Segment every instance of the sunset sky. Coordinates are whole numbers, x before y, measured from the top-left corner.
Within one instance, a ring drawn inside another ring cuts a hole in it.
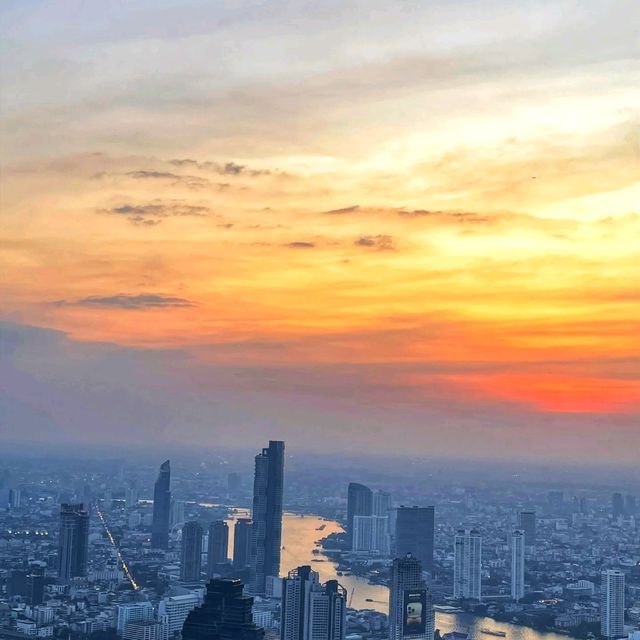
[[[5,0],[0,7],[0,433],[9,441],[216,446],[257,445],[274,436],[299,449],[630,463],[638,460],[640,440],[640,4],[618,0],[485,0],[269,2]]]

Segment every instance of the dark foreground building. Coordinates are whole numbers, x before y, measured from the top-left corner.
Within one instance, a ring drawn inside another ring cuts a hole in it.
[[[264,640],[264,630],[253,622],[252,613],[253,597],[243,595],[243,583],[237,579],[216,579],[209,582],[203,605],[194,609],[189,613],[182,630],[182,640]]]
[[[159,549],[168,549],[170,519],[171,501],[170,481],[171,477],[170,465],[170,461],[166,460],[161,466],[154,488],[154,498],[152,522],[151,547]]]
[[[348,486],[347,524],[347,537],[350,549],[352,547],[354,526],[354,516],[369,516],[373,515],[373,493],[369,487],[352,481]]]
[[[422,563],[422,567],[428,571],[432,571],[433,567],[434,551],[434,507],[408,507],[402,506],[397,510],[396,525],[396,555],[402,559],[409,554]]]
[[[88,544],[89,528],[89,514],[84,508],[83,504],[61,504],[58,556],[58,576],[65,581],[75,577],[83,577],[87,575]]]

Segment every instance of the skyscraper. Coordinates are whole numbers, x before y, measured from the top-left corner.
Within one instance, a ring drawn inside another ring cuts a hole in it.
[[[415,558],[419,560],[425,570],[433,571],[434,541],[434,507],[406,507],[402,506],[397,510],[396,521],[396,553],[397,557],[403,557],[410,553]]]
[[[89,523],[89,514],[81,504],[61,504],[58,562],[58,576],[64,580],[68,580],[72,578],[86,576],[87,570]]]
[[[512,531],[511,540],[511,597],[518,602],[525,594],[525,532],[519,529]]]
[[[601,590],[601,635],[610,639],[621,638],[624,634],[625,582],[625,574],[619,570],[607,570],[602,573]]]
[[[431,597],[422,578],[422,567],[419,560],[408,554],[405,558],[393,560],[389,596],[389,640],[402,640],[406,639],[423,640],[434,640],[435,617]]]
[[[382,517],[387,517],[392,508],[392,504],[391,495],[388,493],[380,491],[375,491],[372,496],[372,515]]]
[[[481,571],[482,539],[480,533],[476,529],[466,530],[461,529],[455,534],[454,551],[454,575],[453,598],[481,600]]]
[[[207,553],[207,560],[208,576],[212,577],[215,572],[218,565],[226,563],[228,559],[228,551],[229,529],[227,523],[221,520],[221,521],[212,522],[209,527]]]
[[[264,636],[264,630],[253,623],[252,614],[253,597],[243,595],[243,585],[240,580],[216,579],[208,583],[204,603],[190,612],[182,629],[182,640],[262,640]]]
[[[623,494],[617,492],[612,495],[612,513],[614,518],[616,518],[624,515],[625,511]]]
[[[302,566],[290,572],[287,578],[283,579],[281,619],[281,640],[344,640],[346,629],[346,591],[334,580],[329,581],[324,585],[320,584],[318,574],[311,570],[311,566]]]
[[[190,521],[185,524],[182,529],[181,555],[180,578],[183,581],[199,581],[201,570],[202,546],[203,530],[201,525],[195,521]]]
[[[253,499],[253,520],[251,544],[251,593],[264,595],[267,576],[278,576],[280,567],[284,468],[284,441],[269,441],[269,448],[265,448],[255,458],[254,492]]]
[[[170,468],[170,461],[166,460],[161,466],[154,488],[154,499],[151,540],[151,545],[153,548],[164,549],[168,549],[169,531],[169,524],[171,503],[170,480],[171,475]]]
[[[354,516],[370,516],[373,512],[373,493],[370,488],[359,483],[352,482],[348,486],[347,509],[347,537],[350,548],[353,544],[354,522]]]
[[[534,547],[536,540],[536,513],[532,510],[523,510],[518,513],[518,521],[517,525],[520,530],[524,531],[525,539],[525,547]]]
[[[234,528],[234,539],[232,564],[234,569],[242,569],[249,565],[250,560],[251,538],[252,520],[248,518],[241,518],[236,521]]]
[[[355,516],[353,523],[354,534],[353,532],[352,550],[376,553],[383,555],[388,555],[390,551],[390,540],[388,532],[388,516]]]

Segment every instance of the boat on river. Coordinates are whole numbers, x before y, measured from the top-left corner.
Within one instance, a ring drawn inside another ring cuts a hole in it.
[[[483,627],[480,630],[481,633],[494,636],[502,637],[506,637],[506,632],[504,631],[499,630],[495,630]]]

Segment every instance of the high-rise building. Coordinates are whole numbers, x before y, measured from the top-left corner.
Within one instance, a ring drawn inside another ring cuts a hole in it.
[[[89,525],[89,515],[82,503],[77,504],[62,504],[60,514],[60,525],[58,559],[58,576],[64,580],[68,580],[72,578],[86,576],[87,572]]]
[[[346,631],[346,591],[334,579],[323,585],[320,584],[318,574],[311,570],[311,566],[301,566],[289,573],[288,577],[283,579],[282,592],[281,625],[281,640],[344,640]]]
[[[15,509],[21,507],[21,490],[17,488],[9,488],[9,498],[8,505],[10,509]]]
[[[524,597],[525,591],[525,532],[519,529],[512,531],[511,540],[511,596],[514,600],[518,601]]]
[[[601,588],[601,635],[609,639],[621,638],[624,634],[625,582],[625,574],[619,570],[607,570],[602,573]]]
[[[189,614],[182,629],[182,640],[262,640],[264,636],[264,630],[253,622],[252,615],[253,597],[243,595],[243,584],[240,580],[216,579],[208,583],[204,603]]]
[[[137,623],[151,622],[154,618],[154,609],[152,604],[148,601],[128,603],[118,605],[116,612],[116,634],[122,637],[128,624],[136,622]]]
[[[637,501],[635,495],[625,495],[625,505],[624,507],[626,515],[635,515],[637,511]]]
[[[159,474],[154,487],[154,498],[151,543],[152,548],[164,549],[168,549],[170,511],[171,501],[170,480],[171,476],[170,467],[170,461],[166,460],[160,467]]]
[[[168,628],[166,622],[160,622],[152,620],[143,622],[132,622],[127,624],[122,635],[123,640],[168,640]]]
[[[431,597],[422,578],[422,566],[419,560],[408,554],[403,558],[398,558],[393,561],[389,594],[389,640],[434,640],[435,616]]]
[[[230,472],[227,477],[227,484],[228,494],[231,496],[236,496],[240,493],[242,484],[240,474],[236,472]]]
[[[255,469],[253,503],[253,520],[251,544],[251,578],[250,591],[255,594],[265,594],[266,577],[279,575],[281,547],[284,467],[284,441],[270,441],[268,447],[255,457]]]
[[[125,489],[125,504],[126,508],[132,508],[138,505],[138,494],[137,487],[133,486],[130,486]]]
[[[353,543],[354,521],[354,516],[369,516],[373,514],[373,493],[369,487],[359,483],[352,482],[348,485],[347,508],[347,538],[351,547]]]
[[[234,539],[232,564],[234,569],[242,569],[249,565],[250,559],[252,519],[248,518],[240,518],[235,522],[234,531]]]
[[[160,602],[158,608],[159,617],[166,622],[168,629],[169,635],[172,636],[180,632],[188,615],[201,601],[200,597],[195,593],[189,593],[187,594],[174,596],[163,598]]]
[[[208,534],[207,555],[207,560],[208,576],[212,578],[218,566],[228,561],[228,551],[229,529],[225,521],[220,520],[210,523]]]
[[[614,518],[616,518],[624,515],[625,511],[623,494],[617,492],[612,495],[612,513]]]
[[[523,510],[518,513],[518,518],[517,527],[525,533],[525,547],[535,547],[536,537],[536,513],[532,510]]]
[[[28,603],[32,606],[34,606],[42,604],[44,599],[45,571],[45,566],[43,562],[42,564],[32,564],[30,567],[26,577],[26,598]]]
[[[563,491],[549,491],[548,494],[548,504],[550,513],[554,514],[561,513],[564,509],[564,495]]]
[[[185,503],[183,500],[179,500],[171,499],[170,516],[170,527],[172,528],[178,525],[184,524],[185,520]]]
[[[390,551],[390,539],[388,531],[388,516],[354,516],[353,525],[354,530],[352,544],[352,550],[369,552],[384,555],[388,555]]]
[[[202,564],[202,548],[203,530],[201,525],[195,521],[190,521],[185,524],[182,529],[181,554],[180,579],[187,582],[196,581],[200,579]]]
[[[419,560],[425,570],[432,571],[433,567],[435,526],[434,521],[434,507],[406,507],[402,506],[397,510],[396,519],[396,553],[397,557],[403,557],[410,553],[415,558]]]
[[[382,517],[387,517],[392,508],[392,504],[391,495],[388,493],[380,491],[375,491],[372,496],[372,515]]]
[[[474,529],[470,530],[460,530],[455,534],[454,551],[454,575],[453,598],[481,600],[481,573],[482,551],[482,539],[479,531]]]

